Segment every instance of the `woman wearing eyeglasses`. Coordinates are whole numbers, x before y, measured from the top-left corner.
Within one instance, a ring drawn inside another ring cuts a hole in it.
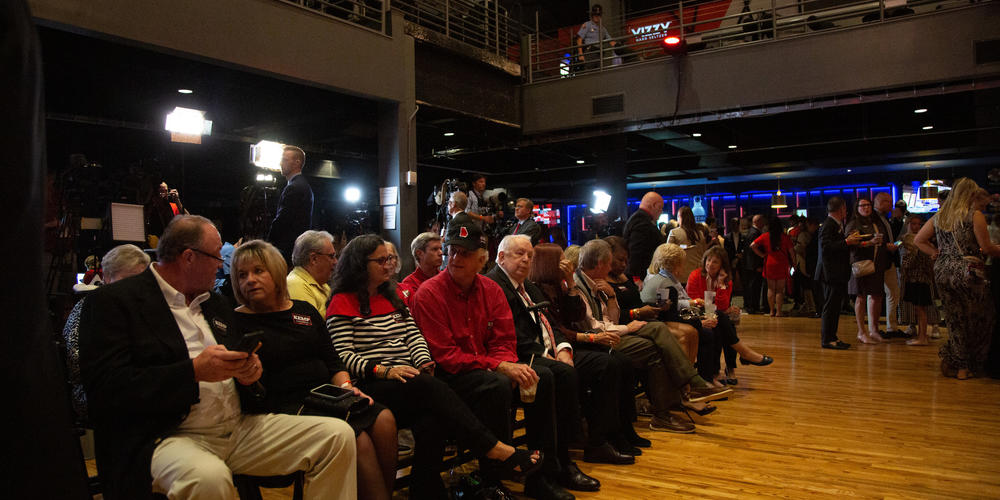
[[[873,216],[873,208],[871,200],[866,197],[860,197],[855,201],[852,219],[845,228],[846,235],[858,232],[862,237],[862,242],[851,247],[852,274],[848,287],[848,294],[857,295],[855,306],[856,319],[858,327],[857,339],[864,344],[876,344],[884,340],[879,333],[878,324],[881,313],[881,305],[884,301],[884,272],[890,265],[889,252],[895,251],[896,247],[893,243],[884,241],[885,235],[889,233],[889,229],[882,221],[881,217]],[[868,324],[867,331],[864,322],[867,302]],[[868,266],[867,271],[857,271]],[[871,261],[872,265],[868,265],[863,261]],[[874,270],[866,275],[858,275]]]
[[[238,325],[244,332],[261,331],[264,335],[257,353],[266,369],[260,381],[266,390],[259,411],[294,414],[299,412],[304,400],[312,389],[325,383],[352,390],[355,395],[371,399],[351,384],[350,376],[328,337],[322,317],[309,302],[288,299],[285,260],[275,246],[260,240],[253,240],[238,247],[233,254],[231,279],[235,295],[241,306],[236,309]],[[392,495],[397,455],[396,427],[393,415],[382,405],[373,402],[366,410],[350,412],[346,420],[355,430],[357,440],[358,493],[361,499],[388,499]]]
[[[435,367],[426,342],[390,278],[396,266],[381,237],[371,234],[356,237],[341,252],[333,288],[333,295],[327,313],[327,328],[334,345],[360,387],[393,410],[402,427],[412,427],[415,443],[410,498],[430,499],[447,498],[439,472],[444,449],[444,437],[456,433],[461,445],[467,446],[477,457],[493,459],[494,463],[481,461],[481,469],[487,462],[494,472],[519,472],[526,475],[541,466],[541,457],[534,452],[518,450],[498,440],[475,416],[447,384],[434,376]]]

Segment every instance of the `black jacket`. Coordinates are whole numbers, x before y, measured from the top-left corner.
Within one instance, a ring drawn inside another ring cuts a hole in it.
[[[151,494],[150,462],[154,448],[163,438],[173,433],[199,399],[199,387],[185,341],[152,272],[148,269],[141,274],[101,288],[89,295],[81,313],[80,328],[80,364],[82,381],[87,394],[90,418],[95,431],[97,465],[102,479],[104,497],[110,500],[149,498]],[[219,344],[235,342],[242,333],[236,331],[231,309],[220,296],[214,294],[200,306]]]
[[[303,174],[298,174],[289,181],[280,196],[276,213],[268,234],[267,241],[271,242],[285,256],[286,260],[290,260],[296,238],[311,227],[311,217],[313,206],[313,193],[308,181]]]
[[[498,283],[503,291],[512,312],[517,339],[517,354],[519,359],[523,360],[528,359],[532,355],[541,356],[545,350],[543,338],[543,329],[535,320],[533,314],[528,311],[515,289],[512,283],[498,264],[485,275],[497,283]],[[525,280],[524,285],[526,292],[534,304],[549,300],[539,287],[529,280]],[[556,323],[546,310],[546,317],[552,327],[556,346],[568,340],[559,330]]]
[[[629,257],[626,274],[643,279],[651,262],[653,254],[658,246],[666,242],[666,238],[658,229],[650,214],[644,210],[639,209],[628,219],[623,233],[623,237],[628,248]]]
[[[528,235],[531,239],[532,246],[537,245],[541,238],[542,230],[541,228],[531,217],[521,224],[521,228],[518,228],[518,221],[511,227],[509,234],[521,234]]]
[[[818,254],[818,260],[814,277],[818,281],[837,284],[846,284],[851,278],[850,252],[840,225],[834,218],[828,217],[818,232],[819,247]]]

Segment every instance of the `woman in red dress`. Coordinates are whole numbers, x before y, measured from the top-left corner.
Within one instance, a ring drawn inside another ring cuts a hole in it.
[[[763,275],[767,282],[767,297],[770,310],[770,316],[784,316],[781,311],[784,299],[784,293],[792,259],[792,254],[794,246],[791,240],[784,232],[779,219],[772,217],[768,223],[768,231],[751,243],[750,248],[759,256],[765,259]]]

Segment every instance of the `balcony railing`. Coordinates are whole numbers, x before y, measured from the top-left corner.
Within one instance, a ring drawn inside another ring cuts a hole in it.
[[[497,54],[519,63],[519,47],[522,35],[528,33],[528,29],[515,19],[509,16],[508,12],[494,0],[393,0],[392,8],[403,13],[405,20],[473,47]]]
[[[387,27],[388,0],[276,0],[283,3],[297,6],[321,15],[337,19],[373,31],[383,34],[388,34]]]
[[[620,36],[611,35],[602,42],[583,46],[577,44],[577,32],[583,23],[546,33],[530,34],[522,75],[527,83],[539,82],[603,71],[667,56],[662,47],[663,39],[669,36],[682,37],[687,44],[689,52],[719,49],[742,44],[809,35],[835,29],[871,23],[879,23],[904,16],[930,13],[944,9],[969,6],[968,0],[851,0],[837,2],[833,7],[830,0],[756,0],[744,2],[741,10],[739,2],[727,0],[688,0],[672,4],[670,8],[631,13],[622,18],[604,20],[602,25],[612,33],[624,33]]]

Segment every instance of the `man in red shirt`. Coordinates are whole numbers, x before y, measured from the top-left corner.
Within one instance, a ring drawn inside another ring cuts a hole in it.
[[[412,308],[413,297],[421,284],[428,279],[438,274],[443,261],[442,240],[440,236],[432,232],[424,232],[416,236],[410,246],[417,268],[398,285],[407,305]]]
[[[436,364],[436,375],[446,381],[474,412],[479,419],[501,440],[507,441],[511,436],[509,412],[516,387],[537,387],[536,400],[549,400],[552,396],[552,378],[539,384],[539,375],[527,364],[519,363],[516,351],[516,337],[512,313],[502,289],[494,281],[479,274],[488,257],[485,235],[474,220],[449,225],[447,234],[448,260],[446,270],[424,281],[413,297],[412,314],[426,340]],[[496,467],[482,459],[479,464],[485,480],[492,485],[500,485]]]

